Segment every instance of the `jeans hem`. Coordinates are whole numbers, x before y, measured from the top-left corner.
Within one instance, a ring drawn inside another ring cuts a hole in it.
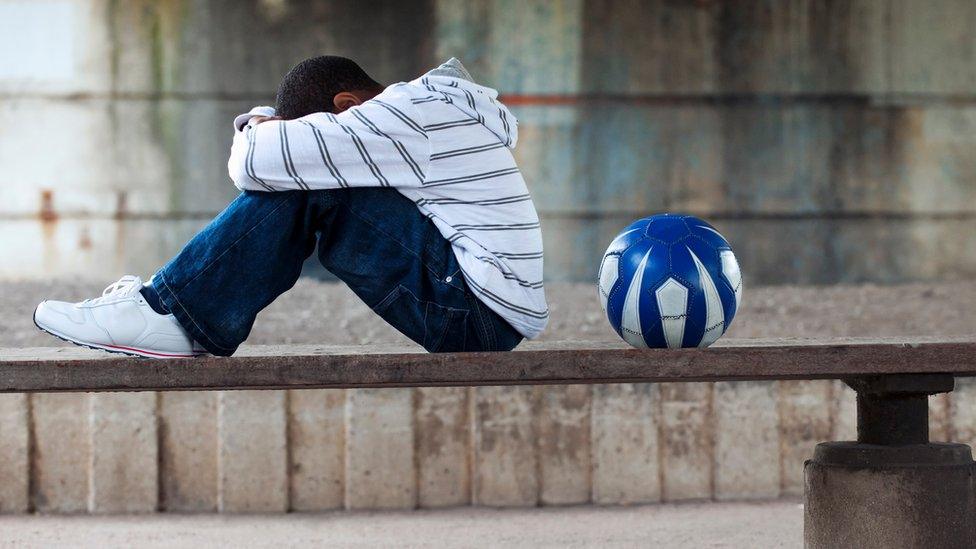
[[[153,286],[162,302],[173,315],[183,328],[187,331],[194,341],[204,347],[209,353],[219,356],[230,356],[236,351],[237,346],[230,348],[219,345],[207,334],[203,330],[179,300],[168,284],[162,271],[158,271],[153,280]]]

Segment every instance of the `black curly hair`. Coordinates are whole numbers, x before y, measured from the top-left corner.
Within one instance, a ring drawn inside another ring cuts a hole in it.
[[[318,56],[303,60],[295,66],[283,77],[276,94],[276,114],[285,119],[295,119],[317,112],[335,112],[334,98],[338,93],[355,91],[376,92],[382,90],[382,85],[375,81],[355,62],[350,59],[338,56]]]

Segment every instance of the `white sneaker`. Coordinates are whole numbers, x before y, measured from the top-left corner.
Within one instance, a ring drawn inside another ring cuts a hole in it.
[[[80,345],[109,351],[151,358],[187,358],[206,353],[204,349],[198,346],[181,326],[172,314],[164,315],[155,312],[148,304],[140,292],[143,283],[139,277],[127,275],[105,289],[101,297],[76,303],[56,301],[42,301],[34,311],[34,321],[38,328],[64,340]]]

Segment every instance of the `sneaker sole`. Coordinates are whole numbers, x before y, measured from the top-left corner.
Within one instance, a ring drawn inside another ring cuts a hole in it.
[[[122,346],[92,343],[75,339],[39,324],[36,319],[36,308],[32,318],[33,322],[38,329],[61,340],[83,347],[112,353],[138,357],[143,358],[164,359],[181,358],[194,358],[207,353],[175,354],[161,353],[153,351]]]

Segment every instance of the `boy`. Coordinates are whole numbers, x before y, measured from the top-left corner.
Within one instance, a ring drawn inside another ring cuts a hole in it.
[[[189,357],[204,353],[230,356],[247,337],[257,313],[296,283],[304,260],[318,247],[318,259],[387,322],[429,351],[511,351],[524,337],[533,338],[545,328],[549,314],[542,282],[542,239],[537,213],[510,150],[517,143],[516,121],[492,89],[475,84],[460,62],[454,58],[416,80],[383,88],[350,59],[323,55],[303,61],[286,74],[276,95],[277,110],[262,106],[236,118],[228,171],[241,194],[146,283],[129,274],[107,288],[101,297],[76,303],[43,301],[33,313],[38,328],[78,345],[148,357]]]

